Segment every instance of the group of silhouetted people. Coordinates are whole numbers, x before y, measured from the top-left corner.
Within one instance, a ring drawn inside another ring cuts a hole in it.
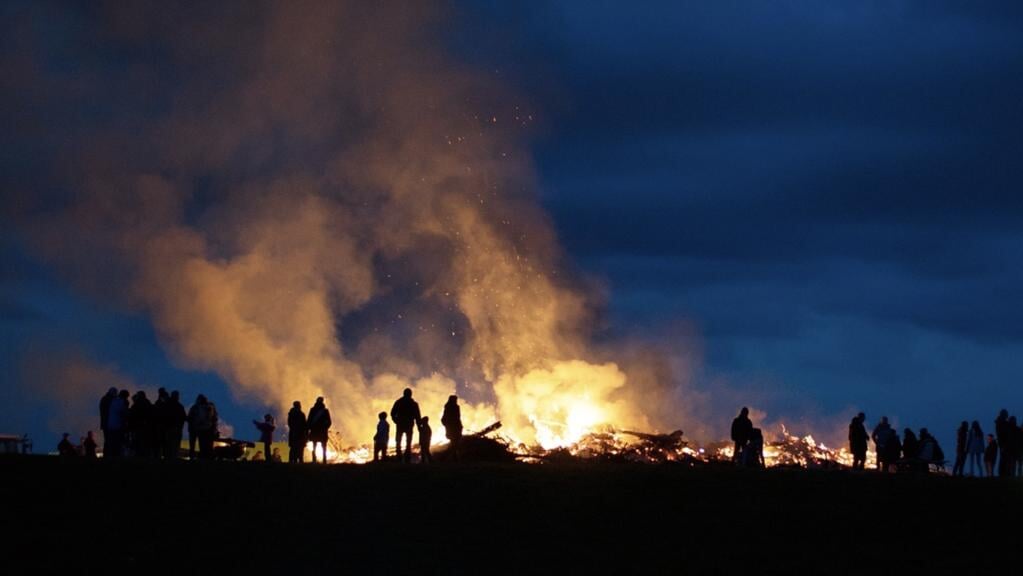
[[[101,399],[99,404],[100,427],[103,433],[103,457],[113,459],[127,457],[170,459],[178,458],[185,427],[187,423],[189,443],[188,455],[190,459],[200,458],[205,459],[213,457],[213,443],[217,436],[219,418],[214,404],[201,394],[186,413],[178,391],[168,393],[163,387],[158,390],[156,402],[151,402],[144,391],[138,391],[132,396],[128,390],[122,390],[112,387]],[[92,437],[91,430],[83,444],[88,456],[87,443]],[[95,452],[95,440],[91,451]]]
[[[1010,477],[1023,476],[1023,429],[1015,416],[1009,416],[1008,411],[1002,408],[994,422],[995,433],[985,435],[978,421],[974,421],[970,424],[963,420],[956,432],[956,458],[952,474],[960,476],[965,475],[965,465],[968,460],[971,475]],[[981,474],[975,474],[975,469]]]
[[[428,416],[422,416],[418,404],[412,397],[412,389],[406,388],[403,392],[402,397],[395,401],[389,414],[395,426],[395,458],[400,462],[412,462],[412,437],[414,428],[419,431],[419,444],[420,462],[425,464],[433,461],[430,447],[432,442],[432,431]],[[458,460],[462,433],[461,414],[456,395],[451,395],[445,405],[441,420],[446,436],[450,442],[448,450],[453,460]],[[376,433],[373,438],[374,451],[373,462],[379,462],[387,459],[387,448],[389,436],[389,425],[386,412],[379,412]]]
[[[332,423],[330,412],[326,406],[323,397],[318,397],[309,412],[308,416],[303,412],[300,401],[294,401],[287,417],[289,454],[288,463],[304,463],[304,452],[308,443],[312,442],[312,460],[315,464],[319,455],[322,462],[326,463],[329,433]],[[270,459],[269,434],[273,434],[272,417],[268,414],[265,418],[270,418],[270,426],[260,427],[265,451]]]
[[[935,466],[943,469],[946,462],[944,452],[935,437],[924,427],[918,433],[909,428],[904,429],[902,436],[891,426],[887,417],[883,416],[869,435],[867,431],[865,413],[859,412],[850,422],[848,432],[849,450],[853,457],[852,468],[858,470],[865,469],[869,441],[874,441],[877,470],[884,472],[900,471],[926,471]],[[956,433],[956,457],[952,471],[953,475],[962,476],[969,460],[970,475],[1011,477],[1023,475],[1023,429],[1015,416],[1010,416],[1003,408],[995,421],[995,433],[985,435],[978,421],[962,422]],[[731,426],[731,438],[734,443],[732,461],[741,466],[759,468],[764,467],[763,450],[764,440],[760,429],[753,427],[748,408],[743,407]]]
[[[979,421],[962,421],[956,432],[955,458],[952,470],[952,475],[961,476],[966,475],[966,465],[969,461],[969,474],[973,476],[995,476],[1009,477],[1023,475],[1023,431],[1015,416],[1010,417],[1007,410],[1002,409],[995,421],[995,434],[984,434]],[[921,428],[918,435],[906,427],[900,440],[898,433],[889,425],[888,418],[883,416],[869,437],[874,441],[877,458],[877,469],[884,472],[901,469],[925,471],[933,464],[943,469],[946,462],[944,453],[934,436],[925,428]],[[849,439],[851,451],[854,455],[854,468],[862,469],[866,454],[866,445],[863,413],[859,413],[850,425]]]
[[[748,407],[743,407],[737,417],[733,420],[731,428],[731,438],[734,443],[732,461],[741,466],[755,468],[765,468],[765,463],[763,455],[764,439],[761,429],[754,427],[749,416],[749,411]]]
[[[880,421],[874,428],[869,437],[875,443],[876,465],[878,470],[884,472],[903,470],[910,471],[927,471],[931,465],[943,467],[945,463],[944,453],[936,439],[926,428],[921,428],[918,435],[910,428],[905,428],[901,440],[897,431],[891,426],[887,417],[883,416]],[[861,412],[855,417],[850,425],[850,451],[854,453],[854,468],[862,470],[865,466],[867,443],[865,436],[865,415]]]

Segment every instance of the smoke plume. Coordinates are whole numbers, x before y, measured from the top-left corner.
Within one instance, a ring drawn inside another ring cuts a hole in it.
[[[625,427],[677,429],[677,414],[663,408],[679,376],[661,355],[643,359],[635,377],[611,347],[591,344],[601,298],[571,271],[550,223],[537,203],[526,141],[535,112],[509,89],[456,63],[441,50],[446,12],[419,3],[335,2],[217,2],[187,9],[135,2],[91,13],[72,42],[79,51],[114,51],[125,56],[125,70],[89,69],[87,57],[75,79],[81,99],[96,99],[109,120],[100,128],[79,127],[63,149],[61,206],[32,220],[35,245],[84,290],[148,314],[171,357],[182,367],[218,372],[240,399],[286,407],[324,395],[345,440],[358,443],[374,429],[375,415],[411,386],[425,413],[438,414],[449,393],[465,397],[464,417],[471,430],[500,417],[518,440],[555,444],[590,425],[608,422]]]

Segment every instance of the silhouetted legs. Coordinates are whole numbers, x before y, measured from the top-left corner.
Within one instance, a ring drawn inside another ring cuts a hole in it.
[[[397,426],[396,447],[396,455],[399,461],[410,462],[411,458],[412,432],[413,429],[411,424],[406,427]],[[402,451],[402,437],[404,436],[406,441],[404,455]]]

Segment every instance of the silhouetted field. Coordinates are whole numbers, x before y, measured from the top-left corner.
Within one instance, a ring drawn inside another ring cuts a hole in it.
[[[7,457],[0,459],[4,490],[3,555],[7,568],[23,560],[32,570],[5,573],[63,573],[356,574],[493,574],[875,573],[963,570],[974,574],[1005,564],[1018,555],[1016,522],[1023,507],[1023,482],[906,475],[884,477],[874,473],[734,470],[730,468],[599,464],[398,466],[295,466],[237,462],[111,462],[63,461],[54,457]],[[991,520],[1003,514],[1013,526],[998,530]]]

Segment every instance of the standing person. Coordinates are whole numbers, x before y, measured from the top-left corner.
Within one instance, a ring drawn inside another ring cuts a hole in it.
[[[215,407],[203,394],[199,394],[195,403],[188,413],[189,427],[190,458],[194,458],[194,452],[195,443],[198,442],[199,448],[198,459],[210,459],[213,455],[213,441],[216,435],[217,421],[217,416]]]
[[[204,394],[198,394],[195,403],[190,407],[186,416],[189,446],[188,456],[190,461],[196,459],[196,447],[198,436],[196,425],[198,421],[200,406],[206,402]]]
[[[321,450],[322,462],[326,464],[328,433],[332,423],[329,410],[325,406],[323,397],[318,397],[309,413],[308,420],[309,439],[313,444],[312,459],[315,464],[317,459],[316,450],[316,446],[320,444]]]
[[[890,437],[885,446],[886,455],[885,460],[885,472],[891,471],[891,467],[894,465],[898,471],[897,464],[901,456],[902,446],[897,431],[893,429],[889,432]]]
[[[128,390],[119,390],[117,397],[110,401],[107,425],[107,433],[110,439],[105,443],[104,452],[104,458],[122,458],[125,454],[129,410],[128,403],[130,394]]]
[[[849,426],[849,435],[850,451],[853,456],[853,468],[859,470],[863,470],[865,465],[866,457],[868,436],[864,425],[865,417],[864,413],[860,412],[852,420]]]
[[[418,426],[419,432],[421,463],[426,464],[432,462],[432,457],[430,451],[430,445],[432,438],[432,430],[429,424],[429,417],[423,415]]]
[[[764,438],[761,429],[757,428],[753,428],[750,433],[748,442],[743,451],[743,464],[748,467],[757,468],[765,468],[765,463],[763,453]]]
[[[100,418],[100,427],[103,434],[104,449],[104,453],[107,453],[109,449],[108,426],[110,406],[112,401],[118,396],[118,389],[112,386],[101,399],[99,404]]]
[[[170,458],[166,449],[167,440],[166,442],[167,432],[171,425],[170,402],[170,397],[165,388],[161,387],[158,390],[158,396],[156,401],[153,405],[153,409],[151,429],[152,433],[151,442],[151,451],[153,456],[158,459]]]
[[[390,414],[396,428],[396,455],[399,461],[411,462],[411,452],[413,425],[418,424],[421,419],[420,409],[417,402],[412,399],[412,389],[405,388],[402,397],[395,401]],[[406,437],[406,447],[403,455],[402,451],[402,436]]]
[[[138,390],[132,398],[133,402],[129,411],[129,429],[131,436],[131,446],[136,457],[147,458],[152,456],[153,417],[153,406],[144,391]]]
[[[455,395],[451,395],[444,407],[442,418],[442,424],[445,428],[445,434],[450,443],[449,449],[451,454],[451,459],[457,461],[459,458],[459,451],[463,428],[460,413],[460,407],[457,402],[458,397]]]
[[[984,459],[986,474],[989,478],[995,475],[995,466],[999,451],[999,446],[993,434],[987,434],[987,446],[984,453]]]
[[[968,443],[969,425],[967,421],[962,421],[960,426],[957,430],[956,435],[956,457],[953,469],[953,476],[963,476],[966,459]]]
[[[1008,465],[1009,469],[1009,476],[1018,476],[1018,465],[1023,447],[1021,443],[1023,439],[1019,425],[1018,425],[1016,416],[1009,417],[1008,433],[1010,445],[1008,452],[1010,456],[1010,460]]]
[[[1017,476],[1023,476],[1023,423],[1021,426],[1016,428],[1016,436],[1015,440],[1016,450],[1016,465],[1017,469],[1016,472]]]
[[[877,466],[877,470],[886,472],[889,464],[887,457],[889,453],[887,449],[887,444],[891,439],[893,432],[888,420],[887,416],[882,416],[881,420],[875,427],[871,434],[871,438],[875,444]]]
[[[919,442],[914,432],[909,428],[905,428],[902,444],[903,459],[907,461],[913,461],[918,457],[919,449]]]
[[[985,440],[978,420],[974,420],[969,431],[967,442],[967,450],[971,476],[984,475],[983,457],[985,446]]]
[[[180,392],[176,390],[170,394],[170,398],[166,409],[168,418],[164,441],[164,456],[168,459],[177,459],[180,452],[184,425],[187,420],[187,416],[184,408],[180,400]]]
[[[256,427],[260,432],[260,440],[263,444],[264,448],[264,454],[266,462],[271,463],[273,462],[271,447],[273,439],[273,433],[276,427],[274,419],[271,414],[265,414],[264,418],[262,422],[253,419],[253,422]]]
[[[387,444],[389,437],[389,425],[386,412],[380,412],[378,415],[378,422],[375,436],[374,437],[374,452],[373,461],[376,462],[386,460]]]
[[[69,441],[69,433],[63,433],[62,439],[58,445],[58,452],[61,457],[73,457],[78,455],[75,446]]]
[[[93,433],[90,429],[82,443],[85,458],[96,459],[97,457],[97,444],[93,435]]]
[[[742,452],[749,441],[753,430],[752,422],[748,416],[750,410],[744,406],[737,417],[733,421],[731,427],[731,438],[734,442],[734,446],[732,460],[737,463],[742,463],[741,456]]]
[[[294,401],[293,405],[288,414],[287,423],[289,431],[288,441],[289,445],[289,463],[302,463],[304,460],[304,452],[308,438],[308,432],[306,416],[303,412],[299,401]]]
[[[1011,476],[1010,464],[1013,460],[1011,441],[1010,437],[1014,431],[1010,430],[1007,410],[1002,409],[995,421],[995,435],[1000,452],[998,466],[998,476]]]

